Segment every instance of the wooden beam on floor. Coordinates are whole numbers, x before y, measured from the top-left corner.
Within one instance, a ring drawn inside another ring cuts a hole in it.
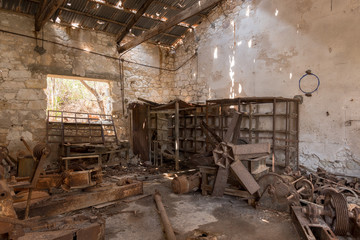
[[[127,24],[124,30],[119,33],[116,37],[116,40],[117,44],[120,44],[124,37],[128,34],[130,30],[143,15],[145,12],[147,10],[154,0],[147,0],[140,8]]]
[[[35,17],[35,29],[37,32],[40,31],[45,24],[51,17],[59,8],[65,1],[66,0],[42,0],[38,11]]]
[[[142,182],[134,180],[132,183],[121,186],[117,186],[116,184],[108,185],[103,187],[95,188],[91,190],[78,192],[71,192],[52,196],[51,198],[44,201],[37,202],[31,204],[30,209],[30,216],[40,216],[44,217],[55,216],[65,213],[101,204],[121,199],[132,196],[139,195],[143,193],[143,186]],[[23,215],[24,210],[22,207],[21,202],[13,205],[19,216]]]
[[[200,1],[189,8],[184,10],[167,21],[160,24],[151,30],[148,31],[139,36],[133,40],[123,45],[118,47],[119,54],[133,48],[142,43],[163,32],[181,22],[209,8],[214,6],[220,2],[222,0],[200,0]]]

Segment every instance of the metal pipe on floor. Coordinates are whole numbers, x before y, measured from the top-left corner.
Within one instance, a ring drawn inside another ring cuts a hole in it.
[[[166,236],[166,239],[169,240],[176,240],[176,238],[171,224],[168,218],[166,211],[162,202],[161,195],[157,190],[155,190],[154,199],[156,203],[160,216],[162,221]]]

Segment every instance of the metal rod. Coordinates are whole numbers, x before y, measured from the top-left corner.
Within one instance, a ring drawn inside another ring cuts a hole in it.
[[[275,118],[276,114],[276,100],[274,97],[273,102],[273,139],[272,143],[273,147],[272,145],[273,149],[273,157],[275,154],[275,143],[276,145],[275,141],[276,127],[276,116]]]
[[[27,202],[26,206],[24,219],[28,219],[29,215],[30,204],[31,202],[32,192],[32,188],[30,188],[28,194]]]
[[[166,236],[166,239],[169,240],[176,240],[175,234],[173,230],[172,226],[169,220],[161,198],[161,194],[156,190],[154,195],[154,199],[156,203],[160,216],[162,221]]]
[[[296,112],[297,116],[296,123],[296,137],[298,141],[297,140],[296,147],[297,153],[296,166],[298,171],[299,169],[299,102],[295,102],[294,104],[296,104]]]

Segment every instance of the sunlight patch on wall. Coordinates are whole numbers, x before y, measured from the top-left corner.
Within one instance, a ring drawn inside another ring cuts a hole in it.
[[[252,46],[252,40],[251,38],[248,42],[248,47],[251,48]]]
[[[214,52],[214,59],[217,59],[218,57],[218,49],[219,48],[215,47]]]
[[[248,4],[246,12],[246,16],[249,17],[250,15],[250,6]]]
[[[278,15],[279,12],[277,8],[275,11],[275,16],[279,16]]]
[[[234,90],[235,81],[234,77],[235,73],[233,70],[234,65],[235,67],[235,59],[234,54],[233,56],[229,56],[229,62],[230,66],[229,70],[229,74],[231,81],[230,96],[228,97],[233,98],[235,97],[235,88]]]

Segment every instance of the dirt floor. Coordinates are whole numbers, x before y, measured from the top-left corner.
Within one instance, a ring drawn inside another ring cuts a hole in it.
[[[300,239],[294,227],[288,214],[281,213],[263,210],[257,210],[250,206],[246,202],[235,197],[225,196],[220,198],[216,198],[208,196],[202,196],[200,192],[191,193],[182,195],[177,195],[171,192],[171,179],[163,178],[144,182],[144,194],[153,194],[156,189],[161,193],[164,204],[170,220],[172,224],[178,240],[193,239],[213,239],[231,239],[235,240],[260,239],[272,240],[289,239],[295,240]],[[106,239],[111,240],[127,239],[158,240],[165,239],[162,229],[160,218],[157,212],[155,203],[152,196],[149,196],[139,200],[127,203],[122,202],[118,204],[95,210],[102,215],[106,215]]]

